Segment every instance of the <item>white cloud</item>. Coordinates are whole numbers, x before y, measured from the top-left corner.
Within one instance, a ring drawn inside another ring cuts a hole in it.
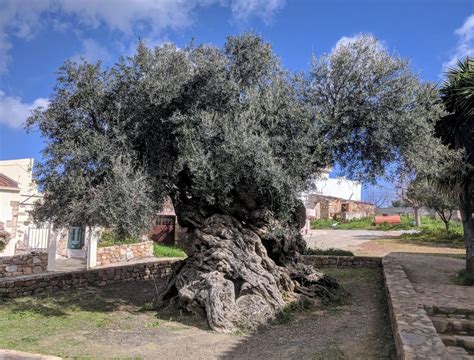
[[[269,23],[273,17],[276,12],[282,9],[285,5],[285,0],[233,0],[230,4],[233,16],[239,20],[244,20],[244,21],[253,16],[260,17],[265,23]]]
[[[459,29],[455,30],[455,34],[459,37],[457,44],[452,55],[449,60],[443,63],[443,70],[445,70],[456,65],[457,61],[463,59],[468,56],[474,57],[474,14],[467,18],[463,25]]]
[[[155,38],[163,38],[166,30],[182,29],[192,24],[195,10],[206,6],[219,5],[230,8],[233,17],[240,21],[253,17],[259,17],[267,24],[275,13],[285,6],[285,0],[99,0],[0,0],[0,73],[6,72],[9,59],[9,51],[11,47],[11,38],[31,39],[43,28],[48,26],[57,31],[63,31],[71,25],[64,15],[74,18],[83,26],[87,28],[96,28],[102,25],[113,31],[118,31],[132,38],[138,29],[142,37]]]
[[[77,59],[82,56],[91,61],[103,60],[108,62],[112,57],[106,48],[93,39],[88,38],[80,39],[86,34],[83,30],[102,26],[112,31],[117,31],[123,34],[123,43],[118,46],[127,49],[136,42],[137,34],[146,39],[148,44],[160,44],[167,39],[166,31],[182,29],[192,24],[195,10],[213,5],[219,5],[229,8],[234,18],[241,21],[254,17],[260,18],[268,24],[275,12],[284,7],[286,0],[33,0],[0,0],[0,76],[8,71],[8,65],[11,60],[10,52],[13,38],[31,40],[44,28],[48,27],[55,31],[65,31],[70,30],[81,40],[82,48],[72,59]],[[13,127],[20,127],[33,108],[47,104],[47,99],[39,98],[32,103],[23,103],[20,98],[8,96],[0,89],[0,123]],[[81,24],[81,30],[77,29],[77,23]]]
[[[23,103],[21,99],[17,97],[6,96],[4,92],[0,90],[0,124],[4,124],[10,127],[15,128],[20,128],[31,113],[32,110],[38,107],[42,107],[44,108],[48,106],[48,100],[44,98],[39,98],[31,103]]]
[[[89,38],[82,40],[82,49],[79,54],[74,55],[71,59],[76,61],[82,58],[94,63],[100,60],[106,63],[112,60],[112,56],[107,49],[94,40]]]

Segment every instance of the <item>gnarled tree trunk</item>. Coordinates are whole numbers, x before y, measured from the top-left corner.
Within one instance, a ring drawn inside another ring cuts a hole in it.
[[[304,207],[299,212],[294,221],[284,226],[273,218],[268,211],[255,210],[247,214],[244,220],[235,214],[231,215],[216,212],[190,204],[177,201],[175,207],[180,223],[188,227],[188,232],[181,243],[189,257],[174,271],[170,278],[160,300],[161,303],[173,303],[186,310],[206,317],[211,328],[220,332],[232,332],[239,328],[254,328],[269,321],[290,301],[303,297],[331,296],[337,287],[337,283],[320,272],[299,262],[299,252],[305,249],[305,243],[299,232],[305,221]]]
[[[460,208],[461,214],[464,233],[464,239],[466,250],[466,270],[465,268],[467,274],[474,274],[474,179],[471,173],[467,180],[463,185],[463,189],[460,200]]]

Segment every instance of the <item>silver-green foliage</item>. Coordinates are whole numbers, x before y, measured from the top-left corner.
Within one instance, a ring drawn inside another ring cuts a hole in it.
[[[314,60],[309,74],[293,74],[283,68],[270,45],[253,33],[229,38],[222,49],[209,45],[179,47],[169,44],[151,49],[140,43],[134,56],[122,59],[112,68],[104,70],[97,64],[67,62],[60,70],[49,108],[36,110],[29,120],[29,127],[37,125],[47,142],[43,163],[37,168],[37,179],[45,194],[44,202],[37,207],[35,214],[38,220],[51,219],[56,225],[79,224],[115,226],[122,236],[137,235],[161,206],[166,195],[186,200],[209,212],[232,214],[245,222],[247,213],[259,209],[271,210],[277,217],[286,218],[297,205],[297,195],[306,185],[309,177],[336,161],[347,171],[360,179],[373,180],[394,164],[423,168],[433,154],[419,151],[439,148],[432,136],[432,120],[441,112],[432,87],[422,83],[410,70],[407,61],[392,55],[372,36],[364,35],[338,45],[329,55]]]
[[[446,149],[441,146],[439,140],[433,138],[434,130],[433,123],[443,112],[436,89],[433,85],[421,81],[411,70],[407,60],[392,54],[375,38],[369,34],[362,34],[352,38],[339,42],[330,54],[313,60],[310,75],[311,84],[309,94],[309,101],[312,105],[316,114],[316,125],[331,141],[329,145],[334,158],[345,172],[354,177],[366,180],[373,180],[390,169],[392,176],[416,172],[436,173],[440,161],[446,160]]]

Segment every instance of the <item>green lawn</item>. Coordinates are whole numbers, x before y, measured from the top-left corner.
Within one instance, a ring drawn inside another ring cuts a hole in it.
[[[424,228],[419,233],[401,234],[399,241],[419,245],[426,245],[444,247],[460,248],[464,248],[464,243],[462,231],[456,228],[447,233],[445,229],[430,229]]]
[[[119,238],[111,231],[104,231],[98,244],[99,247],[104,247],[118,245],[138,243],[140,239],[132,237],[126,238],[125,239]],[[153,248],[153,253],[155,257],[186,257],[185,251],[176,246],[166,245],[154,243]]]
[[[346,222],[341,222],[330,219],[320,219],[311,221],[311,229],[331,229],[354,230],[358,229],[371,230],[407,230],[416,229],[414,222],[414,218],[410,216],[401,216],[401,223],[392,225],[385,223],[377,225],[373,225],[374,217],[369,217],[360,219],[356,219]],[[432,218],[424,215],[421,220],[421,229],[436,230],[441,230],[445,228],[444,224],[441,220]],[[451,221],[450,226],[451,230],[455,233],[462,232],[462,226],[460,222],[456,221]],[[337,224],[336,227],[332,225]]]
[[[154,243],[153,249],[153,253],[155,257],[186,257],[186,255],[184,251],[180,248],[176,246],[165,245]]]

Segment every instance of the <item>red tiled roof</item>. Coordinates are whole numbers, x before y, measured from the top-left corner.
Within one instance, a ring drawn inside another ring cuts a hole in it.
[[[0,173],[0,187],[5,188],[19,189],[18,184],[17,182],[5,175]]]

